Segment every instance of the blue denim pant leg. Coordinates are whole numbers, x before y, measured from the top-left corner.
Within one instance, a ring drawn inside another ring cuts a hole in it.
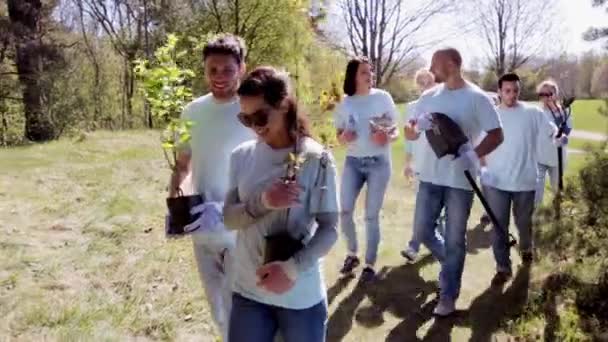
[[[536,206],[540,205],[543,201],[544,194],[546,181],[546,176],[548,172],[549,175],[550,185],[552,190],[555,192],[557,188],[558,184],[558,180],[559,176],[558,167],[549,166],[542,164],[538,164],[537,173],[535,200]]]
[[[410,240],[408,243],[408,248],[418,253],[422,243],[424,231],[414,228],[420,228],[420,225],[417,226],[414,221],[412,235]],[[440,216],[436,221],[435,226],[437,233],[443,240],[444,228],[444,217]],[[442,199],[441,203],[441,207],[443,210],[444,205]]]
[[[466,234],[467,224],[473,202],[473,192],[466,190],[447,187],[442,187],[444,194],[444,201],[446,213],[446,219],[444,236],[445,246],[445,257],[440,274],[440,280],[441,296],[456,300],[459,295],[461,287],[461,280],[464,267],[466,252]]]
[[[309,308],[298,310],[279,308],[277,310],[277,317],[280,334],[285,342],[324,342],[326,338],[328,311],[326,303],[327,302],[323,301]]]
[[[378,250],[381,236],[380,227],[380,211],[383,205],[386,191],[391,175],[391,164],[389,159],[385,157],[376,157],[368,159],[364,168],[367,180],[367,186],[365,206],[366,238],[366,249],[365,262],[369,265],[374,265],[377,259]]]
[[[229,342],[247,342],[251,341],[262,342],[273,342],[276,333],[278,328],[278,324],[275,311],[272,306],[266,305],[246,298],[234,292],[232,300],[232,307],[230,319],[228,339]]]
[[[443,187],[424,182],[420,182],[416,197],[416,201],[414,217],[414,224],[413,228],[414,234],[418,236],[420,240],[441,263],[445,257],[444,243],[443,238],[438,233],[435,227],[435,223],[439,217],[443,204],[443,200],[444,192]]]
[[[309,308],[303,309],[288,309],[265,304],[254,301],[235,293],[233,297],[233,304],[230,321],[229,342],[273,342],[278,331],[285,342],[324,342],[326,337],[326,327],[328,315],[327,306],[325,300]]]
[[[525,192],[516,192],[512,194],[513,204],[513,213],[515,224],[518,230],[519,236],[519,246],[521,251],[531,251],[534,245],[533,240],[532,227],[533,215],[535,207],[535,191],[527,191]]]
[[[498,222],[499,227],[493,226],[493,235],[492,248],[495,258],[497,271],[502,272],[512,272],[512,266],[510,257],[509,238],[508,231],[510,223],[510,216],[512,197],[510,192],[504,191],[484,185],[483,190],[484,195]]]
[[[358,253],[358,246],[356,228],[354,220],[354,211],[357,198],[366,180],[365,175],[361,170],[361,166],[358,158],[351,157],[347,157],[345,161],[340,187],[340,219],[341,229],[346,241],[347,249],[349,253],[354,254]]]

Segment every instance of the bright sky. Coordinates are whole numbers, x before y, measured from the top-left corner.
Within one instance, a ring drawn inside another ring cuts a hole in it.
[[[602,27],[608,25],[608,14],[600,8],[594,8],[591,6],[592,0],[558,0],[561,23],[563,33],[561,45],[563,50],[571,54],[577,55],[593,49],[598,51],[602,49],[602,44],[597,42],[593,43],[587,42],[582,39],[583,33],[591,26]],[[471,61],[478,57],[484,57],[483,47],[471,37],[467,35],[448,39],[444,44],[456,47],[460,50],[466,63],[470,66]],[[432,51],[424,52],[424,58],[430,58]]]

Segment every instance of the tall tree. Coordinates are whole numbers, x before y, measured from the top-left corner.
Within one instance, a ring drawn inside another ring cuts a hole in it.
[[[592,83],[594,72],[600,63],[600,59],[593,51],[589,51],[581,56],[578,63],[579,73],[577,80],[577,96],[581,98],[588,98],[592,97]]]
[[[477,14],[477,18],[473,18],[473,23],[484,41],[489,62],[489,67],[499,76],[506,72],[515,70],[528,62],[530,58],[540,53],[546,48],[550,48],[549,44],[555,44],[551,34],[557,25],[555,19],[557,0],[468,0],[463,2],[465,13]]]
[[[241,36],[245,41],[248,47],[248,60],[250,64],[265,63],[271,63],[292,64],[295,55],[301,55],[302,49],[301,43],[305,43],[308,39],[304,24],[307,17],[307,13],[304,1],[298,0],[285,1],[267,0],[210,0],[202,7],[203,19],[207,22],[207,26],[202,28],[212,32],[229,32]]]
[[[421,2],[417,5],[412,5],[412,2],[405,2],[397,0],[339,0],[338,5],[341,12],[347,43],[342,46],[351,54],[368,57],[374,68],[379,86],[387,82],[416,58],[416,53],[421,46],[429,42],[422,42],[418,35],[430,20],[449,9],[453,1],[448,0],[441,0]]]
[[[590,41],[594,41],[603,39],[608,38],[608,30],[608,26],[604,27],[593,27],[588,30],[584,35],[584,39]],[[595,7],[601,7],[606,6],[605,11],[608,12],[608,0],[592,0],[592,5]],[[606,41],[606,47],[608,50],[608,39]]]
[[[608,98],[608,62],[605,62],[596,69],[593,76],[592,83],[591,92],[594,97],[603,98]]]
[[[53,53],[53,49],[43,42],[42,19],[49,13],[48,8],[44,8],[41,0],[8,0],[8,10],[15,47],[15,54],[14,59],[20,83],[22,87],[22,97],[25,119],[25,137],[32,141],[47,141],[56,137],[51,116],[43,111],[43,90],[41,84],[41,79],[46,59]]]
[[[121,127],[133,127],[133,99],[135,92],[135,76],[133,72],[134,62],[144,50],[144,31],[148,29],[150,23],[147,15],[149,2],[141,0],[134,1],[130,0],[78,0],[79,8],[91,18],[98,22],[106,35],[110,40],[116,52],[121,56],[123,61],[122,70],[123,99],[122,97],[123,108],[121,118]],[[151,118],[145,118],[146,122],[151,126]]]

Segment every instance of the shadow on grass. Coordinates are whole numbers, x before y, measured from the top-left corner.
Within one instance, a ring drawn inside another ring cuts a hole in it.
[[[492,244],[492,231],[493,227],[489,224],[478,223],[473,229],[467,230],[467,254],[479,254],[480,250],[490,248]]]
[[[343,300],[329,319],[328,330],[328,341],[341,341],[352,328],[354,319],[360,325],[370,329],[383,325],[385,312],[389,312],[394,316],[403,320],[389,332],[386,341],[450,341],[454,327],[465,327],[471,329],[471,341],[491,341],[493,336],[504,324],[507,320],[523,313],[528,297],[528,289],[530,281],[530,266],[521,266],[506,291],[503,286],[491,286],[472,302],[468,310],[458,311],[448,318],[434,318],[432,312],[436,302],[437,283],[423,279],[419,274],[420,269],[434,261],[433,256],[427,255],[417,263],[393,268],[386,268],[376,283],[366,285],[358,283],[350,295]],[[418,337],[417,332],[425,323],[431,321],[433,323],[424,337]],[[358,308],[366,296],[372,304]]]
[[[385,267],[378,272],[378,278],[375,282],[367,284],[359,282],[348,296],[340,302],[338,306],[329,319],[327,341],[341,341],[352,328],[353,318],[361,325],[368,328],[380,327],[384,322],[384,312],[390,312],[397,317],[404,318],[416,313],[425,303],[428,296],[436,293],[437,288],[436,283],[424,280],[419,274],[420,269],[436,260],[431,255],[427,255],[414,264],[409,264],[393,268]],[[369,306],[359,308],[360,303],[367,297],[371,303]],[[337,284],[331,287],[333,289],[339,287],[340,279]],[[414,336],[416,328],[413,332]]]

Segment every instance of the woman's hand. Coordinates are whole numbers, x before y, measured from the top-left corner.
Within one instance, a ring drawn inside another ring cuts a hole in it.
[[[352,142],[357,139],[357,135],[355,131],[349,130],[344,130],[338,135],[338,139],[341,144],[344,145],[348,144]]]
[[[381,146],[385,146],[389,142],[390,138],[388,133],[382,130],[378,130],[374,132],[372,132],[372,141],[376,144]]]
[[[262,266],[255,272],[258,277],[257,286],[261,287],[270,292],[277,294],[282,294],[290,290],[295,284],[298,274],[295,263],[293,259],[289,259],[288,261],[282,262],[272,262]]]
[[[298,206],[300,204],[299,200],[299,196],[302,190],[302,188],[295,182],[286,182],[282,180],[278,180],[263,192],[261,196],[262,204],[267,208],[273,210],[277,210],[290,208]]]

